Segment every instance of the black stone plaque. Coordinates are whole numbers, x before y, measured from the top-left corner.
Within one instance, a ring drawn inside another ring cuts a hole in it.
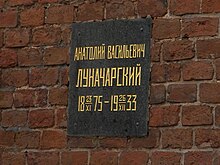
[[[150,70],[150,49],[151,27],[151,18],[146,19],[126,20],[117,20],[98,22],[74,23],[72,29],[73,29],[72,38],[70,58],[70,69],[69,73],[70,77],[68,107],[68,134],[76,136],[143,136],[147,134],[148,104],[148,93]]]

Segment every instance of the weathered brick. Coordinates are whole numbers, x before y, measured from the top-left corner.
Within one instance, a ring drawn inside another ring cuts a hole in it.
[[[192,62],[188,62],[183,65],[183,80],[208,80],[212,79],[214,72],[214,70],[212,64],[210,62],[202,61],[190,61]]]
[[[94,148],[98,145],[97,144],[96,138],[90,137],[68,137],[68,147],[73,148]]]
[[[10,10],[6,10],[8,11],[0,12],[0,18],[1,22],[0,23],[0,27],[16,27],[17,23],[17,11]]]
[[[60,76],[60,81],[61,85],[68,85],[69,81],[69,67],[63,67],[65,68],[61,68],[60,72],[61,78]]]
[[[197,44],[197,57],[200,58],[208,58],[206,59],[215,58],[219,58],[220,56],[220,49],[219,44],[220,46],[220,39],[209,39],[207,40],[198,40],[196,44]]]
[[[30,107],[34,106],[35,96],[35,91],[33,90],[25,89],[21,89],[23,90],[18,90],[13,94],[15,94],[14,103],[15,107]]]
[[[13,146],[14,142],[14,138],[15,136],[14,132],[10,131],[6,131],[0,130],[0,146],[9,146],[7,147]]]
[[[194,125],[208,125],[212,124],[212,108],[208,106],[197,105],[193,105],[191,106],[183,106],[182,109],[182,124],[187,126]]]
[[[218,59],[214,61],[215,66],[216,70],[215,69],[216,75],[216,79],[219,80],[220,80],[220,59]]]
[[[166,80],[166,76],[165,78],[166,74],[166,70],[164,65],[158,64],[156,63],[155,65],[154,63],[151,69],[151,81],[154,82],[165,82]]]
[[[172,149],[179,148],[191,148],[193,144],[193,135],[192,130],[188,129],[167,129],[162,131],[162,148],[174,148]]]
[[[50,65],[65,64],[67,63],[68,55],[69,57],[69,52],[68,48],[47,48],[45,51],[43,59],[45,65]]]
[[[180,107],[178,106],[162,106],[164,107],[159,106],[155,106],[150,109],[150,117],[149,126],[155,127],[162,126],[172,126],[177,125],[180,119],[179,120]]]
[[[153,38],[156,39],[163,39],[179,37],[180,35],[180,20],[178,19],[169,19],[157,18],[159,19],[155,19],[153,23]]]
[[[85,3],[79,6],[78,8],[77,17],[77,21],[81,21],[96,20],[102,20],[104,17],[104,3],[101,1],[96,1],[98,2],[89,3]],[[89,12],[89,16],[88,14]]]
[[[197,99],[197,86],[193,84],[173,84],[168,86],[168,94],[167,101],[174,103],[186,103],[195,102]]]
[[[167,12],[167,1],[165,0],[154,0],[156,1],[148,0],[138,0],[137,3],[137,7],[138,13],[141,17],[145,17],[149,15],[151,15],[153,17],[157,17],[164,16]]]
[[[220,106],[217,106],[215,109],[215,124],[216,126],[220,126]]]
[[[15,140],[16,147],[20,148],[31,149],[37,149],[39,147],[40,141],[40,132],[36,131],[24,131],[16,133]]]
[[[135,165],[142,165],[147,164],[148,160],[148,153],[147,153],[144,151],[123,151],[120,156],[119,161],[119,165],[126,165],[130,164]]]
[[[28,121],[29,121],[28,124],[30,128],[39,128],[52,127],[54,124],[54,111],[50,109],[42,109],[38,110],[33,110],[29,112]]]
[[[5,43],[6,47],[20,47],[27,46],[29,42],[30,33],[29,29],[17,29],[13,30],[9,30],[5,32]]]
[[[152,165],[172,165],[170,164],[175,165],[180,165],[181,155],[180,153],[172,152],[168,152],[157,151],[153,152],[151,157]]]
[[[103,138],[99,139],[100,146],[104,148],[125,148],[127,144],[127,138],[117,138],[119,137],[114,138],[110,138],[106,137],[108,138]]]
[[[200,11],[200,2],[202,1],[198,0],[183,0],[185,1],[179,0],[171,0],[169,1],[170,3],[170,13],[176,15],[192,14],[199,13]]]
[[[151,61],[154,62],[159,62],[160,60],[161,47],[161,43],[153,43],[151,46]]]
[[[153,104],[157,104],[162,103],[164,102],[166,98],[165,99],[165,94],[166,90],[164,85],[151,85],[150,92],[150,103]]]
[[[214,13],[220,12],[220,1],[218,0],[203,0],[202,2],[202,6],[201,6],[203,14],[204,13],[211,13],[216,12]]]
[[[15,51],[11,49],[1,49],[0,52],[0,67],[4,68],[9,67],[13,67],[17,65],[17,55]]]
[[[200,90],[199,88],[200,94],[199,92],[200,100],[201,102],[208,103],[220,103],[220,94],[219,96],[220,90],[220,83],[204,83],[200,84]]]
[[[59,149],[67,147],[66,146],[67,141],[66,134],[66,133],[60,130],[44,130],[42,135],[41,142],[41,148],[44,149],[50,149],[59,148]]]
[[[35,99],[35,107],[43,107],[47,105],[47,100],[48,90],[46,89],[38,89],[40,90],[36,90],[35,93],[36,98]]]
[[[104,165],[116,165],[118,161],[118,153],[116,152],[107,151],[101,150],[103,151],[94,151],[91,153],[91,157],[90,164],[93,165],[101,164]]]
[[[58,68],[33,68],[30,73],[29,82],[30,86],[34,86],[33,87],[45,85],[47,86],[54,85],[57,83],[58,79]]]
[[[27,122],[27,111],[21,111],[13,110],[11,111],[3,111],[2,114],[2,118],[1,125],[4,127],[18,127],[25,126]]]
[[[13,69],[14,70],[10,69],[6,69],[8,70],[2,70],[2,83],[4,86],[8,86],[19,87],[27,85],[28,81],[28,70],[24,69],[18,69],[20,70],[16,69],[17,70]]]
[[[3,45],[3,41],[4,42],[3,38],[4,34],[3,31],[0,30],[0,49]]]
[[[59,163],[59,153],[57,152],[28,152],[27,155],[27,163],[30,164],[44,165],[48,164],[47,165],[51,164],[52,165],[58,165]]]
[[[176,41],[166,42],[163,44],[162,51],[163,59],[166,61],[174,61],[181,60],[190,59],[194,57],[194,48],[192,42],[188,40],[178,40]]]
[[[10,165],[14,164],[19,165],[24,165],[26,161],[25,158],[25,153],[17,152],[4,152],[2,155],[2,164],[6,165]]]
[[[125,18],[133,16],[135,16],[135,10],[133,2],[130,0],[126,1],[125,1],[122,3],[118,2],[120,3],[109,1],[106,6],[106,15],[107,19],[120,18]]]
[[[38,48],[26,48],[22,49],[19,49],[18,52],[18,65],[21,66],[37,66],[42,64],[43,63],[42,60],[43,59],[42,54]]]
[[[160,131],[157,129],[149,129],[149,132],[148,136],[143,137],[131,138],[130,141],[129,146],[131,146],[133,148],[155,148],[159,146]]]
[[[204,165],[211,165],[212,163],[212,152],[200,151],[190,151],[186,153],[185,154],[184,159],[185,165],[201,165],[201,162]]]
[[[62,40],[62,44],[66,45],[70,45],[71,41],[71,38],[72,28],[68,23],[67,25],[63,25],[61,28],[62,33],[61,36]]]
[[[166,81],[171,82],[179,81],[181,76],[181,65],[177,63],[170,63],[165,65],[166,71],[165,78],[166,76]]]
[[[20,1],[16,0],[8,0],[7,3],[8,5],[12,6],[25,5],[29,5],[33,4],[33,0],[18,0]]]
[[[61,164],[66,165],[70,164],[77,165],[86,165],[88,161],[88,152],[84,151],[70,151],[68,152],[62,152],[61,157]]]
[[[61,128],[66,128],[67,126],[67,109],[65,108],[58,108],[56,111],[56,127]]]
[[[0,0],[0,8],[4,7],[5,3],[5,0]],[[1,164],[1,159],[0,162]]]
[[[46,3],[54,3],[59,1],[57,0],[38,0],[38,2],[43,4]]]
[[[60,27],[55,27],[52,26],[48,27],[41,27],[33,29],[33,36],[32,41],[35,46],[46,45],[48,45],[59,44],[59,43],[61,40],[61,31]]]
[[[13,101],[13,93],[9,91],[0,91],[0,108],[8,108],[12,107]]]
[[[26,9],[20,13],[20,20],[21,26],[36,26],[43,25],[44,21],[44,8],[42,7],[37,7],[39,8],[34,8]]]
[[[68,93],[68,89],[63,87],[64,88],[53,88],[49,90],[49,103],[52,105],[67,105],[67,99]]]
[[[48,23],[52,24],[57,23],[61,24],[64,23],[72,23],[75,19],[75,7],[72,5],[63,5],[61,6],[53,6],[47,9],[46,15],[46,19],[45,22]]]
[[[200,147],[201,148],[211,148],[209,147],[215,148],[219,148],[220,146],[220,138],[219,133],[220,135],[220,130],[218,129],[197,129],[195,133],[195,142],[196,146]]]
[[[195,18],[189,18],[183,19],[182,28],[182,35],[185,37],[191,37],[208,36],[213,36],[217,35],[218,31],[218,26],[219,22],[218,18],[202,17],[197,17],[199,18],[193,17]]]

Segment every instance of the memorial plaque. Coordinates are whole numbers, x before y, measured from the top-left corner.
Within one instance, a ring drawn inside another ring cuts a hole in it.
[[[126,20],[117,20],[98,22],[74,23],[72,29],[73,29],[70,58],[70,69],[69,73],[70,77],[68,107],[68,134],[76,136],[117,136],[121,137],[126,136],[143,136],[147,134],[148,114],[148,94],[150,70],[150,49],[151,27],[151,18],[146,19]]]

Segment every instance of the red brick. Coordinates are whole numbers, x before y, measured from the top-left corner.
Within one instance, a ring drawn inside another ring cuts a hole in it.
[[[124,18],[131,17],[136,15],[135,12],[135,10],[133,2],[130,0],[129,1],[125,1],[122,3],[118,2],[117,4],[117,2],[113,2],[109,1],[106,6],[106,17],[107,19],[118,18]]]
[[[90,164],[93,165],[101,164],[102,165],[117,165],[118,159],[118,153],[116,152],[107,151],[101,150],[103,151],[94,151],[91,153],[91,157]]]
[[[58,0],[38,0],[39,3],[44,3],[42,4],[47,3],[51,3],[58,2]]]
[[[27,46],[29,42],[30,32],[28,29],[17,29],[13,30],[10,30],[5,32],[5,43],[6,47],[20,47]]]
[[[215,109],[215,124],[216,126],[220,126],[220,106],[217,106]]]
[[[10,49],[1,49],[0,52],[0,67],[4,68],[9,67],[13,67],[17,65],[17,55],[15,51]]]
[[[62,36],[61,34],[62,40],[62,44],[70,45],[71,41],[71,39],[72,27],[68,24],[66,25],[65,25],[61,27],[62,31]]]
[[[153,43],[151,46],[151,61],[154,62],[159,62],[160,60],[161,47],[161,43]]]
[[[4,7],[5,1],[6,0],[0,0],[0,8]],[[1,159],[0,162],[1,164]]]
[[[160,133],[159,129],[149,129],[149,134],[147,136],[143,137],[131,138],[130,141],[130,146],[133,148],[146,148],[150,149],[151,148],[155,148],[159,146],[159,143]]]
[[[66,165],[86,165],[88,161],[88,152],[84,151],[70,151],[68,152],[62,152],[61,157],[61,164]]]
[[[220,83],[204,83],[200,84],[200,92],[199,97],[200,95],[200,101],[204,103],[220,103],[220,94],[219,96],[220,90]]]
[[[165,78],[166,74],[166,70],[164,65],[158,64],[156,63],[155,65],[154,63],[151,69],[151,81],[154,82],[165,82],[166,80],[166,76]]]
[[[116,138],[118,137],[114,138],[110,138],[106,137],[108,138],[103,138],[99,139],[100,146],[104,148],[122,148],[126,147],[127,143],[127,138]]]
[[[188,103],[195,102],[197,99],[197,86],[193,84],[172,84],[174,85],[169,85],[168,88],[168,94],[167,101],[174,103]]]
[[[200,151],[195,151],[193,152],[189,152],[185,153],[184,159],[185,165],[202,165],[200,164],[205,165],[211,165],[212,163],[212,152],[208,152],[204,151],[206,152]]]
[[[121,153],[119,160],[119,165],[126,165],[130,164],[135,165],[142,165],[147,164],[148,160],[148,154],[144,151],[125,151]]]
[[[193,105],[191,106],[183,106],[182,109],[182,124],[186,126],[195,125],[208,125],[212,124],[212,108],[208,106],[197,105]]]
[[[25,5],[29,5],[33,4],[33,0],[18,0],[20,1],[16,0],[8,0],[7,3],[8,5],[12,6]]]
[[[96,20],[103,20],[104,16],[104,3],[100,1],[96,1],[98,2],[89,3],[85,3],[79,6],[78,8],[77,17],[77,21],[81,21]],[[88,14],[89,12],[89,16]]]
[[[0,12],[0,18],[1,22],[0,23],[0,27],[16,27],[17,23],[17,11],[9,10],[8,11]]]
[[[159,19],[155,19],[153,23],[153,38],[156,39],[163,39],[179,37],[180,35],[180,20],[178,19],[169,19],[157,18]]]
[[[36,131],[24,131],[16,133],[15,140],[16,147],[20,148],[31,149],[37,149],[39,147],[40,141],[40,132]]]
[[[56,127],[61,128],[66,128],[67,126],[67,109],[65,108],[60,108],[56,110]]]
[[[218,39],[211,39],[207,40],[198,40],[196,44],[197,44],[197,54],[198,58],[208,58],[206,59],[215,58],[219,58],[220,56],[220,49],[219,44],[220,46],[220,40]]]
[[[14,95],[15,95],[14,102],[15,107],[29,107],[34,106],[35,96],[35,91],[33,90],[23,89],[21,90],[17,90]]]
[[[2,118],[1,125],[4,127],[16,127],[25,126],[27,122],[27,111],[19,111],[13,110],[11,111],[3,111],[2,114]]]
[[[34,86],[32,87],[47,85],[45,86],[55,85],[57,83],[58,79],[58,68],[33,68],[30,73],[29,82],[30,86]]]
[[[56,148],[61,149],[66,147],[66,144],[67,140],[65,132],[57,130],[46,130],[44,131],[43,132],[41,142],[41,148],[44,149],[52,149]]]
[[[202,3],[202,8],[201,6],[202,10],[203,13],[209,13],[214,12],[218,13],[216,12],[220,12],[220,1],[218,0],[203,0]]]
[[[172,106],[162,106],[164,107],[158,106],[152,107],[150,110],[150,117],[149,126],[155,127],[162,126],[172,126],[177,125],[180,119],[179,120],[180,107],[178,106],[174,106],[170,105]]]
[[[194,50],[192,42],[188,40],[179,40],[175,41],[172,41],[166,42],[163,44],[162,51],[163,59],[166,61],[174,61],[181,60],[190,59],[194,57]]]
[[[150,92],[150,103],[152,104],[156,104],[163,103],[165,100],[166,99],[165,96],[166,91],[165,86],[161,85],[151,85]]]
[[[43,59],[45,65],[50,65],[65,64],[67,63],[68,55],[69,57],[69,52],[68,48],[47,48],[45,51],[45,53]]]
[[[46,14],[46,18],[45,22],[48,23],[52,23],[52,24],[56,23],[60,24],[65,23],[72,23],[75,19],[75,9],[73,5],[64,5],[66,6],[62,5],[64,6],[53,6],[49,8],[48,9]]]
[[[6,91],[0,91],[0,108],[8,108],[12,107],[13,101],[13,96],[12,92]]]
[[[180,164],[181,158],[181,154],[179,153],[171,152],[167,152],[155,151],[157,152],[153,152],[151,157],[152,163],[152,165],[172,165],[170,164],[175,165],[180,165],[181,163]]]
[[[73,148],[94,148],[98,145],[97,144],[96,138],[90,137],[68,137],[68,147]]]
[[[61,77],[61,81],[60,79],[61,82],[60,82],[62,86],[63,85],[68,85],[69,81],[69,68],[67,67],[63,68],[61,68],[60,73]]]
[[[164,16],[167,12],[167,2],[164,0],[154,0],[156,1],[148,0],[138,0],[137,3],[137,7],[138,13],[141,17],[145,17],[149,15],[151,15],[153,17],[157,17]]]
[[[179,81],[181,76],[181,68],[180,64],[176,63],[170,63],[165,65],[166,69],[166,75],[165,73],[166,81],[171,82]]]
[[[14,70],[9,69],[11,70],[2,70],[2,81],[3,85],[8,86],[20,87],[23,86],[27,85],[28,81],[28,70],[22,69],[16,70],[12,69]]]
[[[171,0],[169,1],[170,3],[170,13],[176,15],[192,14],[199,13],[200,11],[200,2],[202,1],[198,0],[183,0],[185,1],[179,0]]]
[[[19,49],[18,52],[18,65],[21,66],[37,66],[42,64],[43,63],[42,60],[43,58],[41,53],[39,49],[37,48],[25,48],[23,49]]]
[[[210,62],[202,61],[190,61],[192,62],[188,62],[183,65],[183,80],[208,80],[212,79],[214,72],[214,70],[212,64]]]
[[[220,59],[216,59],[218,60],[215,60],[214,65],[215,63],[216,71],[216,79],[219,80],[220,80]]]
[[[195,17],[193,18],[189,18],[183,19],[182,27],[183,27],[182,31],[182,35],[185,37],[191,37],[208,36],[213,36],[217,35],[218,31],[218,26],[219,22],[218,18],[214,18],[206,17],[208,18],[202,17],[204,18],[200,17],[196,18]]]
[[[191,148],[193,144],[193,135],[192,130],[188,129],[167,129],[162,131],[162,148],[173,148],[171,149],[180,148]]]
[[[33,110],[29,112],[29,123],[28,123],[30,128],[39,128],[52,127],[54,124],[54,111],[50,109],[41,109],[39,110]]]
[[[25,9],[25,10],[21,12],[20,16],[20,20],[21,26],[36,26],[43,25],[44,21],[44,8],[42,7],[37,7],[39,8],[35,8]]]
[[[6,131],[0,130],[0,146],[9,146],[7,147],[13,146],[14,142],[14,138],[15,136],[14,132],[10,131]]]
[[[3,39],[3,35],[4,37],[3,31],[0,31],[0,49],[3,45],[3,41],[4,43]]]
[[[197,131],[196,129],[195,136],[195,142],[196,146],[200,147],[201,148],[219,148],[220,146],[220,138],[219,133],[220,135],[220,130],[218,129],[198,129]]]
[[[47,98],[48,90],[46,89],[40,89],[35,91],[35,97],[36,95],[35,100],[35,107],[43,107],[47,105]]]
[[[49,90],[49,103],[52,105],[67,105],[67,103],[68,89],[66,88],[53,88]]]
[[[57,152],[28,152],[27,155],[27,163],[29,164],[46,165],[58,165],[59,163],[59,153]]]
[[[61,29],[58,27],[38,27],[40,28],[33,29],[33,36],[32,41],[35,46],[45,45],[49,45],[58,44],[61,40]]]
[[[8,152],[4,152],[2,155],[2,164],[7,165],[16,165],[14,164],[19,165],[24,165],[26,161],[25,158],[25,153]]]

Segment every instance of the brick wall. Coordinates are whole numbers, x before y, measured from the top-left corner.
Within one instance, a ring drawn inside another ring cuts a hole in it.
[[[0,164],[27,165],[35,164],[92,165],[157,165],[161,164],[190,165],[220,165],[220,43],[219,20],[220,0],[103,0],[93,0],[89,1],[79,0],[0,0],[0,129]],[[75,21],[85,21],[121,18],[134,18],[145,17],[150,14],[153,18],[152,42],[151,53],[150,107],[149,136],[140,138],[70,137],[66,135],[67,102],[68,88],[68,68],[69,64],[68,51],[70,46],[71,23]]]

